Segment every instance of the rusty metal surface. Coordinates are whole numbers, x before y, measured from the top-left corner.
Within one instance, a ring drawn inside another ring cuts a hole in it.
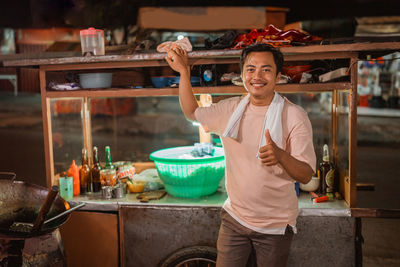
[[[29,66],[44,65],[61,64],[88,63],[113,62],[136,61],[143,61],[160,60],[165,61],[164,59],[167,53],[148,52],[143,53],[135,53],[131,55],[116,55],[94,56],[85,57],[81,56],[73,57],[51,58],[45,58],[31,59],[33,58],[24,59],[18,58],[20,59],[13,60],[9,58],[3,61],[3,66]],[[190,58],[218,57],[222,57],[226,58],[233,57],[239,57],[241,51],[237,50],[210,50],[208,51],[194,51],[188,53]]]
[[[79,210],[96,211],[117,211],[119,206],[153,206],[155,205],[161,207],[165,206],[184,207],[222,207],[227,197],[225,192],[218,191],[210,196],[192,199],[178,198],[168,194],[160,200],[153,200],[148,203],[142,203],[135,197],[139,194],[128,194],[124,197],[119,199],[112,199],[108,200],[102,199],[100,194],[98,193],[90,195],[83,195],[75,197],[72,201],[69,201],[73,206],[83,202],[87,204]],[[299,216],[318,216],[347,217],[351,217],[351,210],[344,200],[333,200],[321,203],[312,203],[310,194],[302,192],[298,199]]]
[[[34,222],[47,195],[48,189],[40,186],[19,181],[3,180],[0,180],[0,237],[8,237],[23,238],[37,236],[53,231],[66,221],[70,215],[68,214],[52,222],[43,226],[41,230],[36,233],[9,232],[9,228],[15,221],[32,223]],[[52,217],[66,210],[65,201],[59,196],[57,196],[48,215],[48,218]]]
[[[325,202],[317,203],[313,203],[311,200],[312,197],[307,193],[305,192],[300,194],[298,198],[299,216],[306,217],[311,216],[318,217],[316,216],[325,217],[325,216],[332,217],[351,217],[351,211],[349,207],[344,200],[339,200],[335,199]]]
[[[123,206],[119,210],[120,220],[122,266],[133,267],[139,266],[143,267],[158,266],[172,254],[184,248],[200,246],[216,247],[216,243],[220,222],[220,208],[195,207]],[[294,237],[287,266],[354,266],[354,258],[355,254],[354,245],[354,217],[307,216],[298,218],[297,227],[298,232]]]
[[[156,203],[142,205],[126,203],[120,206],[119,215],[120,224],[121,256],[122,266],[157,266],[174,253],[186,247],[206,246],[215,247],[220,223],[220,207],[195,206],[185,205],[185,199],[181,199],[183,206],[171,205],[160,205]],[[323,203],[312,204],[308,194],[302,193],[299,199],[300,214],[297,224],[298,233],[295,237],[293,242],[288,266],[353,266],[354,258],[354,218],[350,217],[350,210],[344,201],[334,201]],[[331,265],[323,265],[327,262]]]
[[[226,192],[217,191],[217,192],[211,195],[198,198],[180,198],[167,194],[162,198],[158,200],[152,200],[148,203],[143,203],[136,197],[140,194],[127,193],[123,198],[115,199],[103,199],[100,193],[96,193],[89,195],[82,195],[74,197],[73,200],[69,201],[70,204],[75,205],[82,202],[87,204],[79,210],[98,211],[117,211],[119,206],[150,206],[154,205],[161,206],[190,207],[196,206],[199,207],[221,207],[225,201],[227,197]]]
[[[45,267],[49,266],[56,267],[65,267],[67,263],[64,256],[65,253],[60,233],[58,229],[50,233],[46,234],[42,236],[26,239],[24,248],[22,252],[22,267],[29,267],[33,266],[38,267]]]
[[[355,218],[349,217],[298,217],[297,226],[298,233],[294,236],[288,261],[288,266],[318,266],[341,267],[351,267],[355,265],[355,235],[354,231],[355,223]]]
[[[152,267],[157,266],[170,255],[180,249],[193,246],[205,246],[216,247],[216,242],[218,235],[220,220],[220,208],[210,207],[180,207],[166,206],[162,207],[158,206],[122,206],[119,211],[122,228],[120,232],[123,237],[123,247],[121,247],[123,258],[122,266],[129,266]]]
[[[3,66],[11,66],[15,67],[20,66],[35,66],[42,65],[65,64],[71,64],[78,63],[78,64],[115,62],[144,61],[163,61],[167,53],[147,52],[141,52],[130,55],[110,55],[86,57],[80,56],[70,57],[66,57],[42,58],[22,58],[19,56],[15,59],[12,57],[0,58],[3,62]],[[361,43],[343,44],[321,45],[315,45],[296,47],[284,47],[280,49],[285,55],[298,54],[308,54],[323,53],[340,52],[361,51],[365,52],[376,51],[387,51],[388,53],[400,49],[400,42],[377,42],[373,43]],[[203,50],[201,51],[193,51],[188,53],[189,57],[194,59],[199,58],[238,58],[242,50]]]

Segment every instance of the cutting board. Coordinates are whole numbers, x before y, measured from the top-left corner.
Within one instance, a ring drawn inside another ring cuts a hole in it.
[[[137,196],[137,199],[140,199],[140,202],[147,202],[150,200],[156,200],[160,199],[166,195],[166,191],[164,190],[158,190],[154,191],[151,191],[142,193]]]

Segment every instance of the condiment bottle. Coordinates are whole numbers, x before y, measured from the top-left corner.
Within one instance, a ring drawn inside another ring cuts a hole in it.
[[[77,165],[75,164],[75,160],[73,160],[71,165],[67,173],[68,173],[68,176],[73,177],[73,195],[76,196],[80,194],[80,184],[79,173],[79,169]]]
[[[320,183],[320,192],[321,194],[325,194],[329,193],[330,194],[334,193],[335,187],[334,189],[335,184],[334,173],[334,169],[333,164],[330,162],[329,157],[329,153],[328,146],[326,143],[323,147],[323,161],[320,165],[320,172],[321,176]]]
[[[69,200],[73,198],[73,179],[72,177],[68,177],[67,172],[64,172],[60,174],[59,183],[59,193],[62,198],[66,200]]]
[[[105,164],[104,169],[115,169],[115,167],[112,163],[111,156],[110,148],[111,147],[107,146],[105,148]]]
[[[101,166],[100,166],[98,158],[98,150],[96,146],[93,149],[93,164],[91,169],[90,172],[91,179],[93,188],[93,192],[98,192],[101,190],[100,175]]]
[[[88,159],[87,152],[86,148],[83,148],[82,151],[82,164],[79,170],[80,186],[81,195],[91,191],[90,188],[91,181],[90,173],[90,169],[88,165]]]

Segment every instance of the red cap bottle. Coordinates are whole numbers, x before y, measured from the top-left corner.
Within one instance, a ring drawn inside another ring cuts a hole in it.
[[[75,160],[73,160],[71,165],[67,173],[69,177],[72,177],[73,179],[73,195],[76,196],[80,194],[80,186],[79,173],[79,169],[77,165],[75,164]]]

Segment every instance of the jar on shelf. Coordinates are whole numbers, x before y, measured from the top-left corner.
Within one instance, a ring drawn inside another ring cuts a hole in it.
[[[104,169],[100,170],[100,178],[101,186],[114,186],[116,183],[117,176],[116,175],[116,170],[114,169]]]

